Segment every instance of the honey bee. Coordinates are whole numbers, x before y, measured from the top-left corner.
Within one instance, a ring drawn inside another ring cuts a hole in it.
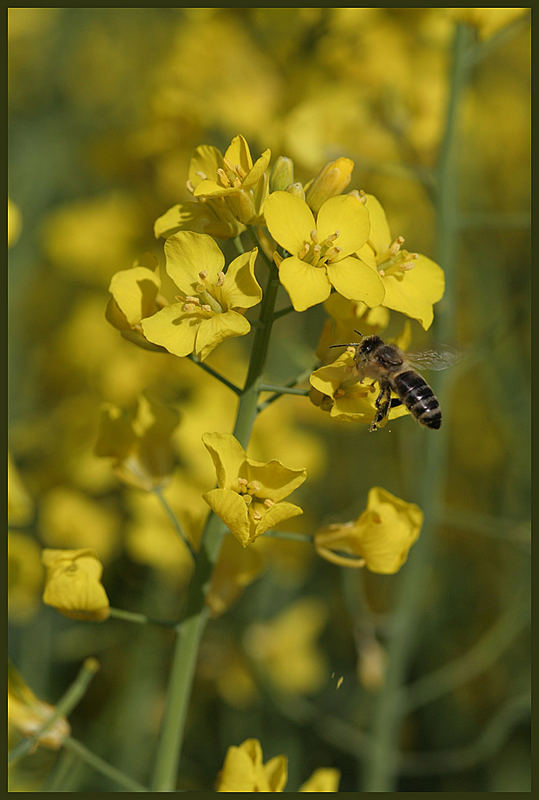
[[[404,353],[396,345],[386,344],[378,335],[364,336],[358,331],[354,331],[363,337],[361,342],[334,345],[330,347],[355,347],[354,361],[360,381],[369,378],[379,383],[380,391],[375,404],[377,411],[369,430],[377,430],[387,418],[391,408],[404,404],[419,423],[431,429],[440,429],[442,420],[442,414],[438,400],[432,389],[422,376],[413,368],[417,366],[437,370],[445,369],[458,359],[458,353],[450,348],[439,350],[429,350],[419,353]],[[397,397],[391,397],[392,391]]]

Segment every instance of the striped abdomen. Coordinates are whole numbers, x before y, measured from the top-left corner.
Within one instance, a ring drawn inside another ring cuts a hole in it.
[[[423,378],[415,370],[406,370],[392,377],[393,388],[403,403],[419,423],[433,429],[440,429],[442,417],[439,403],[433,391]]]

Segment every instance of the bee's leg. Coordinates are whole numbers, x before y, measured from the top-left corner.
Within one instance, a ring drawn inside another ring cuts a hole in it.
[[[381,391],[375,403],[378,410],[372,423],[369,429],[371,431],[375,431],[382,422],[386,419],[390,409],[391,401],[390,395],[391,391],[390,385],[384,382],[381,386]]]
[[[390,404],[390,408],[392,408],[402,405],[402,400],[399,398],[391,398]]]

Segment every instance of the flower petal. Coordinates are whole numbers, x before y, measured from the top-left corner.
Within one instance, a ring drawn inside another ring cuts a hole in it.
[[[271,150],[267,148],[256,161],[243,182],[245,188],[253,186],[261,177],[268,167],[271,157]]]
[[[308,780],[300,787],[299,792],[338,792],[339,783],[341,774],[339,770],[334,768],[320,768],[315,770]]]
[[[215,347],[229,337],[246,335],[250,330],[250,323],[243,315],[235,311],[231,310],[224,313],[216,313],[201,322],[196,336],[195,351],[198,358],[205,360]]]
[[[247,478],[246,454],[239,442],[231,433],[203,433],[202,440],[204,445],[210,454],[216,470],[218,484],[220,488],[233,489],[238,490],[237,478],[242,477]]]
[[[285,466],[278,461],[274,460],[264,463],[247,458],[248,472],[248,479],[259,483],[261,488],[256,491],[256,496],[262,500],[269,499],[277,503],[290,494],[305,481],[307,474],[305,469],[292,469]]]
[[[240,135],[236,135],[231,141],[231,142],[224,154],[224,159],[234,168],[238,165],[247,174],[251,169],[253,165],[252,159],[249,146],[244,136]]]
[[[331,198],[323,203],[317,217],[317,231],[321,240],[326,238],[338,231],[339,235],[334,244],[341,248],[341,259],[359,249],[367,240],[370,228],[369,214],[364,204],[354,195],[340,195]]]
[[[414,268],[406,272],[386,276],[382,279],[385,287],[385,296],[381,304],[386,307],[401,312],[414,319],[418,320],[425,330],[429,329],[433,319],[433,310],[432,305],[440,300],[443,295],[445,287],[445,279],[443,271],[439,265],[424,256],[420,255],[414,262]]]
[[[176,303],[164,308],[152,316],[142,320],[141,325],[145,336],[150,342],[161,345],[174,355],[182,357],[187,355],[193,351],[198,327],[201,322],[201,315],[193,314],[182,311],[182,304]]]
[[[257,304],[262,298],[262,290],[255,277],[254,268],[258,250],[254,249],[237,257],[230,265],[227,271],[222,289],[224,305],[230,309],[239,308],[249,308]]]
[[[296,311],[302,311],[324,301],[330,296],[331,286],[325,267],[314,267],[302,261],[295,256],[283,260],[279,266],[279,278],[289,295]]]
[[[170,236],[165,243],[166,271],[179,288],[187,295],[193,294],[196,285],[200,283],[199,272],[204,271],[213,277],[222,270],[225,263],[224,257],[219,247],[211,236],[189,231],[181,231]]]
[[[109,291],[130,325],[136,324],[143,318],[153,313],[155,309],[155,299],[160,287],[160,281],[158,275],[150,269],[141,266],[117,272],[110,280]]]
[[[371,308],[382,304],[385,295],[384,284],[377,271],[365,264],[357,258],[350,256],[327,265],[327,271],[329,279],[336,290],[346,298],[357,301],[362,301]]]
[[[374,247],[376,253],[384,252],[391,245],[391,235],[384,209],[376,197],[370,194],[366,194],[366,206],[370,220],[370,226],[369,241]]]
[[[194,188],[203,180],[208,177],[216,178],[218,168],[223,167],[223,156],[216,147],[208,145],[199,145],[195,150],[190,160],[188,175],[189,180]]]
[[[303,514],[303,510],[298,506],[288,502],[282,502],[270,507],[257,524],[255,528],[253,540],[271,528],[283,521],[299,515]]]
[[[288,775],[287,770],[287,757],[283,755],[278,755],[269,760],[264,766],[264,770],[267,778],[269,792],[282,792],[286,783]]]
[[[263,210],[267,226],[273,238],[292,255],[296,255],[307,241],[311,241],[310,236],[311,232],[316,229],[314,217],[304,200],[287,192],[277,191],[268,196],[264,204]]]
[[[215,514],[220,517],[230,531],[245,548],[251,542],[248,512],[246,504],[242,498],[238,493],[228,489],[217,488],[203,494],[203,497]]]

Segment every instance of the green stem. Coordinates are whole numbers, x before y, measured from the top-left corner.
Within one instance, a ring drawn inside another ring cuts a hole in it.
[[[205,601],[225,531],[224,525],[218,517],[211,513],[205,527],[186,603],[184,618],[177,628],[177,635],[167,693],[167,699],[151,785],[152,791],[174,791],[184,732],[185,722],[200,642],[209,616],[209,611]],[[234,430],[235,436],[242,446],[246,449],[257,413],[258,390],[257,383],[264,369],[270,339],[275,301],[279,285],[277,268],[269,263],[270,268],[259,317],[260,325],[256,328],[248,371],[244,387],[241,393]]]
[[[129,791],[138,792],[146,792],[149,790],[137,782],[121,771],[116,768],[88,749],[82,743],[69,736],[62,745],[71,753],[76,755],[80,758],[87,764],[98,772],[107,777],[115,783]]]
[[[112,607],[109,608],[111,618],[116,618],[139,624],[146,624],[171,628],[178,626],[178,621],[157,620],[149,617],[144,614],[136,612],[132,612]]]
[[[153,490],[154,494],[156,495],[178,534],[188,549],[194,561],[196,561],[197,555],[192,545],[183,530],[175,514],[169,505],[165,497],[164,496],[161,488],[156,486]]]
[[[218,380],[230,389],[235,393],[239,395],[241,392],[240,388],[235,385],[211,367],[204,362],[199,359],[192,353],[187,356],[191,361]]]
[[[258,388],[259,392],[264,392],[268,391],[277,393],[280,396],[285,394],[294,395],[307,396],[311,390],[304,388],[296,388],[263,383],[259,383]]]
[[[274,320],[276,320],[294,311],[294,307],[290,305],[274,313]]]
[[[241,238],[241,234],[239,234],[231,240],[239,255],[245,254],[243,253],[245,252]]]
[[[313,543],[313,538],[310,534],[306,534],[298,532],[294,532],[278,531],[271,530],[266,532],[262,535],[272,538],[276,538],[289,540],[300,541],[307,543]]]
[[[394,792],[398,768],[398,738],[403,709],[401,701],[409,660],[413,651],[424,589],[425,579],[432,548],[433,522],[439,502],[447,452],[447,430],[443,427],[434,435],[427,431],[423,456],[424,470],[419,503],[424,513],[425,523],[421,534],[399,578],[395,601],[395,628],[387,646],[388,664],[385,682],[378,695],[373,712],[372,731],[373,746],[369,758],[364,762],[363,792]],[[451,341],[453,337],[457,251],[457,174],[456,151],[454,137],[458,105],[467,77],[464,61],[470,31],[458,24],[455,31],[452,70],[445,131],[438,164],[437,225],[438,259],[444,269],[446,277],[446,293],[440,307],[436,328],[438,341]],[[436,393],[443,404],[448,377],[442,375],[437,382]]]
[[[99,668],[99,664],[95,658],[87,658],[75,680],[63,696],[56,705],[54,712],[34,735],[25,739],[10,752],[8,756],[8,762],[12,763],[29,753],[39,741],[39,740],[54,724],[61,717],[68,716],[80,701],[86,692],[90,682]]]

